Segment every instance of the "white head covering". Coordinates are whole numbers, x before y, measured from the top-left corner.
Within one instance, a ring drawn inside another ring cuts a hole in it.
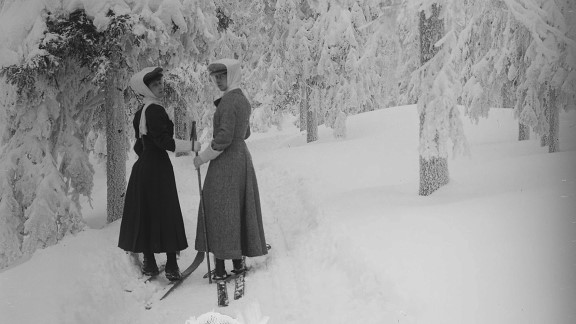
[[[220,65],[225,65],[227,72],[227,89],[223,92],[226,93],[234,89],[240,88],[240,84],[242,79],[241,70],[241,62],[237,60],[233,59],[221,59],[210,63],[209,68]]]
[[[130,81],[130,85],[133,90],[139,95],[143,96],[144,105],[142,109],[139,126],[139,133],[140,137],[147,134],[146,120],[145,113],[147,107],[151,104],[156,104],[161,105],[161,100],[153,94],[149,88],[145,85],[144,80],[144,76],[149,73],[156,69],[158,67],[147,67],[142,70],[131,77]]]

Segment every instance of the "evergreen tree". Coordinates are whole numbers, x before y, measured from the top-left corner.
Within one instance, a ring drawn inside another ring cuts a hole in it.
[[[420,57],[421,67],[416,73],[414,90],[418,91],[418,108],[420,119],[420,195],[429,195],[442,186],[449,182],[449,177],[447,159],[448,153],[447,144],[448,140],[452,141],[455,153],[464,152],[467,148],[457,105],[457,100],[461,88],[454,70],[454,58],[458,32],[453,22],[458,19],[461,11],[458,2],[447,1],[442,4],[431,1],[423,1],[418,7],[420,20],[419,24],[420,38]],[[448,21],[448,28],[444,27]]]
[[[319,6],[319,15],[315,22],[313,29],[319,52],[318,60],[314,71],[321,87],[316,95],[321,95],[322,106],[318,107],[321,120],[327,127],[333,127],[337,117],[342,111],[346,115],[351,115],[385,105],[383,93],[390,94],[383,86],[385,78],[384,73],[386,58],[379,55],[381,47],[379,42],[383,39],[377,36],[369,38],[373,33],[363,27],[382,15],[382,2],[368,1],[328,1],[325,6]],[[366,43],[370,39],[373,43]]]
[[[100,35],[82,12],[76,12],[67,19],[63,19],[57,14],[47,16],[47,32],[36,56],[32,57],[21,65],[4,68],[2,72],[15,94],[6,104],[17,107],[17,114],[7,116],[6,125],[12,125],[9,135],[3,138],[5,142],[3,161],[4,167],[12,177],[7,176],[1,189],[2,199],[8,200],[0,214],[6,224],[12,224],[10,233],[4,233],[13,241],[0,262],[0,266],[5,266],[20,256],[32,253],[36,248],[54,244],[66,234],[76,232],[83,227],[80,210],[79,195],[90,195],[94,171],[83,151],[85,133],[78,121],[87,121],[100,102],[96,97],[102,97],[98,92],[81,85],[89,77],[94,66],[90,62],[100,56],[91,45],[99,41]]]
[[[124,52],[124,48],[138,46],[139,40],[131,36],[132,21],[126,16],[117,16],[110,10],[111,21],[103,36],[103,47],[105,51],[105,61],[106,73],[104,74],[103,87],[106,98],[105,107],[106,123],[107,173],[107,221],[110,223],[122,217],[126,182],[126,172],[127,146],[125,113],[124,108],[124,90],[127,86],[129,75],[127,57]]]
[[[188,60],[201,60],[209,51],[216,26],[216,17],[203,14],[214,9],[211,1],[163,1],[152,11],[147,5],[115,7],[126,13],[118,14],[111,10],[85,12],[82,8],[70,13],[63,10],[58,3],[29,7],[49,11],[27,13],[41,17],[30,31],[30,36],[14,33],[9,35],[27,37],[29,45],[17,49],[25,59],[15,64],[2,64],[2,79],[7,85],[7,100],[2,101],[2,123],[6,128],[2,135],[3,151],[0,163],[6,172],[0,173],[0,222],[3,226],[0,238],[3,252],[0,256],[0,267],[4,267],[23,255],[30,254],[37,248],[56,243],[67,233],[74,233],[83,227],[80,208],[78,201],[80,195],[90,196],[94,171],[87,158],[91,149],[87,137],[92,131],[107,128],[108,220],[112,221],[121,216],[125,183],[126,152],[129,148],[126,127],[131,118],[124,109],[127,96],[127,80],[129,75],[143,66],[161,65],[167,68]],[[16,51],[10,48],[2,48],[8,55]],[[12,11],[3,9],[2,15],[9,15]],[[90,10],[103,9],[97,6],[88,6]],[[101,101],[105,94],[106,100],[104,108]],[[10,44],[18,43],[10,39]]]
[[[420,67],[420,55],[419,40],[420,34],[418,28],[414,27],[419,25],[419,16],[413,13],[413,10],[407,10],[400,7],[397,19],[398,54],[398,67],[395,72],[398,81],[398,103],[404,105],[413,104],[417,104],[417,95],[418,91],[413,88],[418,82],[415,78],[419,75],[412,73]]]
[[[530,128],[543,139],[551,138],[550,152],[558,151],[558,117],[560,109],[569,109],[574,106],[575,91],[574,61],[575,43],[569,36],[569,26],[565,17],[570,11],[571,2],[562,0],[541,0],[503,1],[495,0],[483,3],[474,1],[469,11],[471,21],[464,30],[461,47],[463,52],[465,86],[463,97],[472,117],[487,116],[489,107],[494,104],[494,93],[498,93],[498,89],[507,89],[503,96],[513,97],[509,102],[514,102],[515,113],[519,120],[519,139],[523,140],[528,138]]]

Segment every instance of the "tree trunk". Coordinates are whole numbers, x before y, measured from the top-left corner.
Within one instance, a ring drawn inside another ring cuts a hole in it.
[[[119,81],[117,76],[112,76],[108,81],[106,89],[106,128],[107,162],[107,222],[110,223],[122,217],[126,184],[126,165],[127,155],[125,145],[126,140],[125,135],[125,115],[123,101],[123,94],[118,85]]]
[[[174,107],[174,125],[175,137],[179,139],[189,139],[188,129],[188,125],[187,123],[188,119],[186,106],[186,102],[183,100],[179,100],[177,104]]]
[[[307,143],[313,142],[318,140],[318,133],[317,116],[316,107],[311,107],[308,103],[307,120]]]
[[[180,99],[174,107],[174,124],[175,138],[187,140],[190,139],[190,134],[189,134],[187,121],[188,119],[186,106],[186,102]],[[176,157],[187,155],[188,153],[184,152],[180,152],[175,154]]]
[[[420,12],[419,28],[420,36],[420,56],[421,66],[426,63],[437,54],[440,48],[433,45],[444,35],[444,23],[439,16],[442,7],[437,4],[432,5],[431,15],[427,18],[424,11]],[[430,195],[439,188],[449,182],[448,164],[446,158],[438,157],[425,158],[420,155],[419,167],[420,165],[420,183],[419,194],[423,196]],[[420,116],[420,139],[422,142],[422,132],[426,116],[426,105],[425,103]],[[438,135],[435,140],[438,145]]]
[[[307,143],[313,142],[318,140],[318,124],[317,111],[317,107],[312,104],[310,99],[311,90],[311,86],[316,84],[313,82],[306,85],[306,118],[307,139]]]
[[[529,140],[530,138],[530,127],[526,125],[519,123],[519,133],[518,140],[520,141]]]
[[[560,151],[559,144],[559,112],[560,110],[557,105],[557,97],[555,89],[550,89],[548,107],[547,112],[548,110],[549,131],[548,135],[547,142],[549,149],[549,153],[554,153]]]
[[[300,126],[300,131],[304,131],[307,130],[307,118],[308,96],[308,88],[304,82],[303,81],[301,88],[300,112],[299,120]]]
[[[506,82],[503,86],[500,93],[501,97],[501,102],[502,108],[513,108],[514,104],[513,95],[511,94],[512,90],[512,83],[510,82]]]
[[[548,133],[544,132],[540,135],[540,146],[543,147],[548,146],[549,142],[548,136],[549,130]],[[544,109],[544,113],[546,121],[547,122],[549,122],[550,117],[549,114],[550,109],[549,108],[545,106]],[[547,104],[549,103],[545,103],[545,105]]]
[[[449,183],[449,175],[447,159],[442,157],[432,157],[428,159],[420,156],[419,165],[420,178],[419,195],[423,196],[427,196],[431,194],[441,187]],[[422,132],[424,121],[424,114],[420,114],[420,133]],[[439,139],[436,136],[436,141]]]
[[[540,139],[540,146],[543,147],[547,146],[548,144],[548,136],[546,135],[542,135]]]
[[[449,178],[447,160],[446,158],[434,157],[427,159],[420,157],[420,180],[419,195],[424,196],[428,196],[441,187],[449,183]]]

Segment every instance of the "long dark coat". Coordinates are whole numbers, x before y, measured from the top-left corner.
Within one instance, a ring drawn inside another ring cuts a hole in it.
[[[240,89],[235,89],[228,92],[220,99],[215,102],[217,107],[213,119],[213,139],[211,143],[213,149],[223,152],[216,158],[210,162],[203,186],[203,197],[209,243],[209,249],[217,259],[238,259],[244,256],[253,257],[267,254],[266,244],[263,227],[258,185],[250,153],[245,142],[246,138],[250,135],[249,122],[251,111],[251,106]],[[199,251],[206,251],[203,226],[204,216],[200,207],[199,212],[195,247]]]
[[[173,139],[173,133],[174,125],[168,116],[164,108],[152,103],[146,110],[146,118],[147,134],[139,138],[139,125],[142,108],[136,112],[133,122],[137,140],[134,149],[139,156],[132,169],[126,193],[118,246],[126,251],[137,252],[152,252],[156,253],[180,251],[188,247],[173,169],[167,151],[175,151],[175,143]]]

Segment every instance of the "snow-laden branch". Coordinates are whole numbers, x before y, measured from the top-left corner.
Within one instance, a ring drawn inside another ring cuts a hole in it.
[[[576,50],[576,42],[568,37],[563,31],[547,22],[546,20],[553,21],[553,17],[549,17],[550,13],[541,8],[532,0],[502,0],[508,7],[515,18],[530,31],[536,44],[541,48],[543,54],[553,60],[558,60],[559,54],[554,50],[546,46],[545,41],[550,36],[556,37],[559,41],[564,42],[574,50]],[[571,67],[576,68],[576,62],[566,61]]]

